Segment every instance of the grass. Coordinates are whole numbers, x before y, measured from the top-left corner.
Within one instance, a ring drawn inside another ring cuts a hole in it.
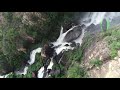
[[[102,61],[97,58],[93,59],[90,61],[90,64],[96,67],[100,67],[103,63]]]
[[[116,27],[113,28],[115,29],[109,30],[105,33],[103,35],[105,39],[108,43],[108,45],[110,49],[111,50],[110,55],[112,59],[117,56],[117,52],[120,48],[120,27],[119,29]]]
[[[75,63],[70,67],[69,68],[67,72],[67,78],[83,78],[87,77],[87,74],[84,68],[80,67],[80,64],[76,63]]]
[[[67,71],[67,74],[65,76],[68,78],[83,78],[88,77],[87,74],[86,70],[82,67],[80,66],[83,56],[83,47],[80,47],[76,49],[76,50],[68,52],[67,55],[68,60],[72,63],[70,64],[68,69]]]
[[[73,51],[68,52],[67,54],[67,58],[72,61],[76,61],[80,62],[80,61],[82,57],[82,50],[83,49],[79,48]]]
[[[75,64],[71,65],[73,64],[70,64],[67,72],[67,76],[66,74],[65,77],[72,78],[83,78],[88,77],[87,73],[85,69],[86,68],[80,67],[80,65],[83,59],[83,55],[86,48],[87,48],[92,44],[94,37],[91,37],[91,35],[87,34],[87,37],[85,38],[83,43],[81,47],[78,48],[73,51],[69,51],[66,55],[66,56],[69,61],[70,62]],[[75,62],[77,63],[74,63]]]

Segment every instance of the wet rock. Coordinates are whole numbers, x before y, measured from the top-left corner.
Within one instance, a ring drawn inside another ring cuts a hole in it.
[[[72,47],[76,47],[76,43],[74,42],[71,43],[73,44],[69,45]]]
[[[65,37],[64,41],[68,42],[72,42],[72,41],[77,39],[82,33],[82,29],[81,26],[77,26],[79,27],[72,28],[74,29],[67,33],[67,35]]]
[[[110,56],[109,57],[110,51],[111,50],[109,50],[107,42],[105,40],[101,40],[99,41],[95,40],[93,44],[92,42],[92,45],[88,47],[89,48],[85,50],[83,63],[86,65],[84,66],[88,68],[91,67],[91,63],[90,65],[91,60],[92,60],[96,59],[94,60],[98,59],[102,61],[107,60]]]

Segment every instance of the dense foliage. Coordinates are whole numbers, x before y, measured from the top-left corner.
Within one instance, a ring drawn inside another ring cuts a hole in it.
[[[54,41],[58,38],[60,30],[61,24],[65,29],[69,29],[68,28],[71,23],[75,23],[75,19],[74,15],[77,13],[71,12],[25,12],[27,13],[21,12],[5,12],[3,13],[2,14],[3,18],[3,22],[0,26],[0,74],[4,74],[12,71],[20,69],[29,58],[30,51],[31,51],[36,48],[44,45],[45,43]],[[92,35],[86,34],[87,38],[85,38],[82,47],[75,49],[77,50],[66,52],[63,59],[63,64],[60,65],[62,71],[61,75],[55,75],[52,77],[59,78],[81,78],[88,77],[85,68],[80,65],[82,61],[84,50],[89,47],[94,40],[95,37],[92,37]],[[113,58],[117,55],[117,50],[120,49],[120,30],[116,28],[111,28],[113,29],[101,33],[102,37],[105,38],[108,43],[111,53],[110,55],[112,59]],[[31,78],[32,76],[32,72],[34,71],[38,71],[42,64],[42,59],[38,53],[36,56],[36,61],[33,65],[29,66],[28,72],[25,76],[12,74],[8,77],[10,78]],[[91,60],[91,64],[95,65],[95,66],[99,67],[102,63],[99,59]],[[60,67],[56,66],[53,68],[60,69],[58,68]]]
[[[69,22],[72,22],[74,15],[74,13],[72,12],[33,12],[25,12],[27,13],[21,12],[3,12],[2,15],[4,20],[2,25],[0,25],[0,63],[1,61],[0,68],[0,74],[4,74],[8,72],[20,69],[29,58],[30,51],[40,46],[41,46],[47,42],[48,42],[56,40],[59,34],[61,25],[64,25]],[[40,61],[40,55],[38,55],[37,63],[32,66],[31,65],[30,71],[34,71],[35,69],[38,70],[40,66],[41,62]],[[27,76],[30,77],[30,75]],[[21,49],[23,50],[20,50]]]

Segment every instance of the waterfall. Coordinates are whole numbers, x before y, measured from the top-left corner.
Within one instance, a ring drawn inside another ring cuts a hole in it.
[[[91,25],[92,24],[96,25],[99,24],[100,24],[101,20],[106,19],[108,19],[111,23],[112,21],[115,17],[119,17],[120,16],[120,12],[84,12],[83,15],[82,19],[81,17],[79,21],[82,25],[83,24],[87,26],[87,27]]]
[[[84,14],[84,16],[80,21],[80,25],[74,26],[69,29],[69,30],[64,33],[63,32],[63,27],[61,26],[60,34],[58,38],[55,42],[51,42],[52,45],[53,43],[53,47],[58,47],[54,49],[56,50],[55,51],[57,54],[58,55],[62,52],[70,50],[72,50],[76,47],[71,47],[72,42],[75,42],[77,45],[77,43],[81,46],[85,32],[85,29],[92,24],[96,25],[99,24],[100,24],[101,20],[105,19],[109,19],[110,23],[113,19],[114,18],[118,16],[120,16],[120,13],[118,12],[88,12],[88,14],[87,12],[85,16]],[[80,33],[78,38],[70,42],[67,42],[66,37],[67,36],[71,33],[69,32],[72,32],[72,34]],[[33,64],[35,60],[36,49],[35,51],[33,50],[30,59],[31,57],[31,63],[29,61],[29,65],[30,64]],[[44,67],[41,67],[39,71],[38,72],[38,78],[42,78],[44,73]],[[48,66],[47,70],[50,69],[52,70],[52,67],[54,64],[52,59],[50,63]],[[78,29],[80,30],[77,32],[75,29],[75,28],[80,26],[81,25],[85,25],[85,28]],[[38,50],[40,54],[40,50],[42,49],[38,49]]]
[[[60,34],[58,38],[55,42],[51,42],[52,46],[53,44],[52,48],[54,48],[56,55],[59,55],[62,51],[62,53],[69,50],[74,50],[77,44],[79,44],[79,46],[81,46],[85,33],[86,28],[93,24],[96,26],[96,25],[100,24],[100,22],[104,19],[108,19],[110,23],[111,22],[112,22],[114,18],[118,17],[120,16],[120,12],[83,12],[80,17],[79,22],[81,24],[74,26],[73,25],[70,29],[63,33],[63,27],[61,26]],[[30,65],[34,64],[35,60],[35,57],[37,53],[41,53],[41,51],[42,47],[39,47],[39,48],[32,50],[30,54],[30,61],[29,59],[27,63]],[[44,71],[44,70],[45,69],[43,65],[38,71],[38,73],[37,77],[39,78],[43,78],[45,72]],[[25,66],[23,71],[16,71],[16,74],[23,74],[23,75],[27,74],[27,69],[28,71],[29,66]],[[53,60],[54,60],[53,56],[50,60],[51,60],[47,68],[47,72],[48,70],[52,70],[52,68],[54,64]],[[5,78],[10,74],[6,74],[8,75],[0,76],[0,78],[4,78],[5,76]],[[75,46],[72,46],[73,43],[75,43]],[[46,77],[47,77],[51,76],[47,74]],[[84,27],[81,26],[84,25]]]
[[[42,48],[38,48],[34,50],[30,53],[30,60],[28,62],[31,66],[35,61],[35,57],[37,53],[40,53]]]
[[[22,70],[24,71],[20,71],[20,70],[15,72],[15,74],[19,75],[17,74],[22,75],[26,75],[28,70],[28,66],[24,66],[26,67]]]
[[[43,68],[42,66],[38,72],[37,78],[38,76],[38,78],[42,78],[44,73],[44,65]]]

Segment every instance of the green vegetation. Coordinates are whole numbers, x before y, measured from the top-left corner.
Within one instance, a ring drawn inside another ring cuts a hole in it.
[[[67,78],[83,78],[88,77],[86,71],[85,72],[84,68],[80,67],[80,64],[76,63],[75,63],[70,67],[69,68],[67,72]]]
[[[34,71],[38,71],[42,65],[42,60],[40,55],[38,54],[36,54],[36,60],[34,64],[30,66],[29,65],[28,71],[26,75],[18,75],[14,74],[14,73],[8,76],[8,78],[32,78],[32,72]]]
[[[100,33],[94,36],[95,35],[91,35],[87,33],[86,36],[88,37],[84,38],[84,43],[83,41],[82,47],[81,47],[78,49],[71,52],[69,52],[67,56],[69,61],[71,61],[72,64],[70,64],[67,72],[67,77],[70,78],[79,78],[90,77],[87,74],[86,70],[84,69],[86,68],[82,68],[80,67],[83,56],[83,54],[85,50],[85,49],[89,48],[89,47],[92,43],[93,42],[96,40],[99,40],[104,39],[108,42],[108,46],[110,49],[111,50],[110,53],[111,58],[115,58],[113,57],[117,56],[117,52],[120,48],[120,28],[119,26],[115,26],[117,27],[114,27],[110,29],[105,32],[103,31]],[[96,67],[100,67],[103,63],[102,61],[97,58],[93,59],[90,62],[90,64]]]
[[[83,47],[79,47],[81,48],[78,48],[73,51],[71,51],[66,54],[67,60],[71,63],[68,68],[67,73],[65,76],[65,77],[70,78],[83,78],[88,77],[87,74],[86,70],[84,70],[86,69],[80,66],[83,56],[83,50],[84,52]]]
[[[59,34],[60,29],[61,25],[65,25],[66,23],[71,22],[73,21],[74,13],[75,12],[43,12],[27,13],[28,18],[27,20],[23,22],[23,16],[24,14],[20,12],[16,13],[17,12],[6,12],[2,13],[3,16],[5,21],[3,22],[4,24],[0,26],[0,62],[4,63],[0,65],[0,74],[4,72],[2,71],[10,71],[17,70],[22,66],[25,61],[29,60],[29,57],[30,51],[36,48],[41,46],[47,42],[53,41],[56,40]],[[39,70],[40,66],[41,68],[42,61],[39,54],[38,54],[36,58],[37,58],[35,63],[31,66],[29,67],[28,74],[24,76],[11,74],[9,77],[22,78],[28,77],[27,78],[31,77],[32,73],[32,71]],[[35,39],[35,41],[33,44],[28,40],[26,39],[28,36]],[[26,52],[20,51],[17,50],[20,48],[25,48],[26,50]]]
[[[109,30],[105,33],[103,33],[103,37],[105,37],[105,39],[108,43],[108,45],[110,49],[111,50],[110,55],[112,59],[116,56],[117,56],[117,52],[120,48],[120,27],[114,27],[114,30],[113,28]]]
[[[71,61],[76,61],[80,62],[81,59],[83,54],[82,52],[83,52],[81,48],[79,48],[75,50],[67,53],[67,58]]]
[[[65,27],[69,25],[68,24],[74,21],[74,12],[46,12],[28,13],[28,20],[26,20],[23,24],[23,13],[19,13],[17,14],[14,12],[4,12],[3,15],[5,20],[3,25],[0,26],[0,73],[1,74],[8,71],[10,72],[11,71],[20,69],[25,61],[29,60],[29,56],[30,52],[31,51],[36,48],[41,46],[47,42],[55,41],[58,37],[60,30],[61,25]],[[85,38],[81,47],[76,49],[77,50],[67,52],[65,55],[67,59],[67,62],[69,62],[67,69],[66,68],[64,65],[60,65],[62,71],[63,71],[61,75],[59,74],[52,77],[59,78],[66,78],[64,77],[73,78],[83,78],[88,77],[85,68],[81,67],[81,63],[83,58],[83,55],[86,49],[89,48],[89,47],[95,39],[94,35],[92,35],[86,34],[87,38]],[[105,32],[101,32],[99,37],[100,37],[106,40],[111,51],[110,55],[112,59],[113,58],[117,55],[117,52],[120,48],[120,27],[115,27],[110,29]],[[28,72],[25,76],[12,74],[7,77],[11,78],[31,78],[32,76],[32,72],[34,71],[38,71],[42,65],[42,60],[39,53],[36,56],[36,61],[33,65],[29,66]],[[103,62],[96,58],[96,59],[90,61],[91,64],[97,67],[101,66]],[[28,36],[34,39],[36,41],[33,43],[26,39]],[[20,48],[25,48],[26,50],[26,52],[20,51],[17,50]],[[56,65],[54,68],[59,69],[59,66]]]
[[[102,61],[97,58],[90,60],[90,64],[96,67],[100,67],[103,63]]]

